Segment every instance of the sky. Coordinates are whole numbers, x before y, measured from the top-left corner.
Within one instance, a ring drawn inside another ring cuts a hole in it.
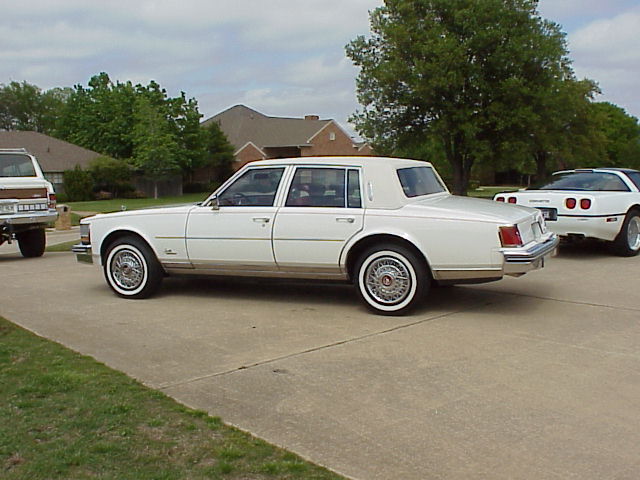
[[[174,97],[182,91],[189,97],[195,97],[205,119],[237,104],[244,104],[267,115],[297,117],[313,114],[335,119],[349,132],[354,133],[346,120],[358,107],[355,91],[356,69],[345,55],[344,46],[358,35],[367,35],[369,31],[369,12],[382,4],[382,0],[22,0],[0,0],[0,84],[24,80],[43,89],[87,84],[92,76],[104,71],[114,80],[145,84],[154,79]],[[539,10],[542,16],[559,24],[566,33],[574,70],[578,78],[589,78],[597,81],[603,93],[597,100],[614,102],[632,115],[640,118],[640,0],[539,0]]]

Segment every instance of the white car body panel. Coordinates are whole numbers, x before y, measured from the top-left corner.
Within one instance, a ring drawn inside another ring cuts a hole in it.
[[[555,250],[557,239],[553,233],[547,231],[540,212],[531,208],[500,204],[486,200],[452,196],[446,191],[410,198],[405,195],[396,170],[402,168],[431,167],[430,163],[411,160],[369,157],[327,157],[259,161],[246,165],[200,205],[153,209],[97,215],[81,221],[90,231],[91,246],[78,246],[77,253],[91,249],[94,263],[100,264],[110,236],[128,231],[143,238],[150,246],[167,274],[190,273],[349,279],[351,255],[363,241],[379,236],[394,237],[410,243],[424,256],[434,279],[448,282],[491,281],[506,275],[519,275],[543,266],[543,260]],[[287,192],[293,187],[294,169],[304,167],[355,169],[360,172],[360,188],[361,208],[285,206]],[[272,206],[218,206],[216,198],[248,170],[285,167]],[[502,247],[498,229],[517,225],[523,241],[522,247]]]

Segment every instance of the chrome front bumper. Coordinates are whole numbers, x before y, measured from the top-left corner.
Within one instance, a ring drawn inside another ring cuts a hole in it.
[[[530,247],[506,248],[501,250],[504,257],[504,266],[503,270],[505,275],[519,276],[530,271],[544,267],[544,262],[545,258],[555,253],[559,243],[559,237],[554,234],[542,243],[538,243]]]
[[[91,245],[83,244],[77,244],[72,246],[71,250],[76,254],[76,258],[78,262],[84,263],[93,264],[92,250]]]

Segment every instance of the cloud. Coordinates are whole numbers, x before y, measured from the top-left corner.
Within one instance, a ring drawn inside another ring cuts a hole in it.
[[[569,35],[569,43],[576,73],[598,81],[604,94],[602,99],[610,101],[628,109],[636,116],[640,113],[640,100],[637,93],[637,80],[640,76],[640,51],[637,47],[637,36],[640,29],[640,6],[612,18],[594,21],[583,28]]]

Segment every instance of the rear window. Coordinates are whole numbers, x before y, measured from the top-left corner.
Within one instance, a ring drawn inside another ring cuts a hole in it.
[[[2,154],[0,157],[0,177],[37,177],[36,172],[30,156],[18,154]]]
[[[570,172],[556,175],[555,175],[547,182],[536,188],[540,190],[559,190],[582,191],[629,191],[629,189],[620,177],[614,173],[592,172]]]
[[[414,197],[436,193],[445,192],[446,190],[436,175],[431,167],[412,167],[410,168],[397,169],[397,173],[404,193],[407,197]]]

